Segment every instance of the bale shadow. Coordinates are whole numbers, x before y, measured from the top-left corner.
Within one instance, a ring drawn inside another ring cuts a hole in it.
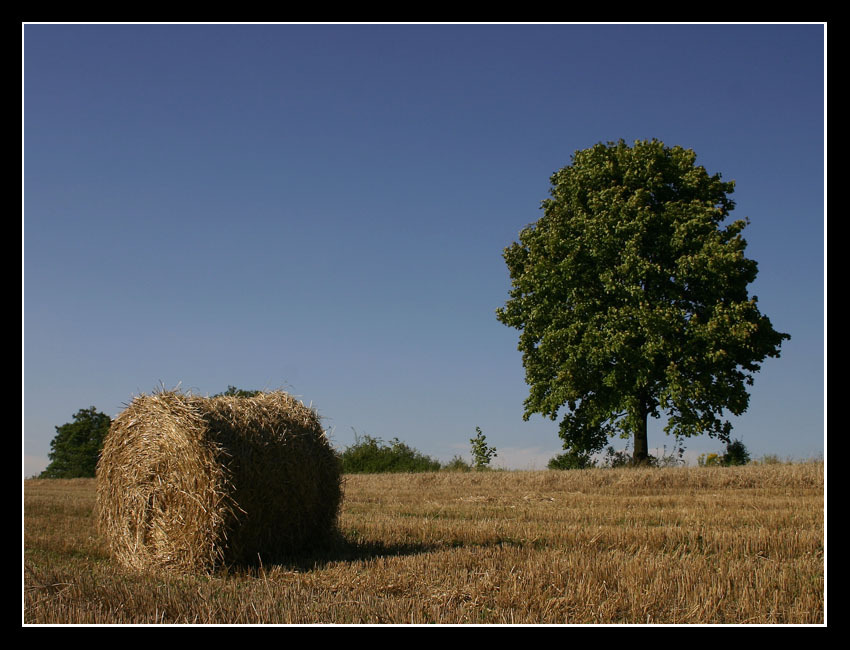
[[[307,571],[320,570],[330,564],[341,562],[352,563],[373,560],[378,558],[407,556],[434,552],[442,547],[438,545],[419,542],[385,543],[378,540],[359,539],[351,539],[340,533],[321,546],[305,549],[299,552],[276,556],[259,556],[256,562],[244,565],[240,568],[249,570],[278,568],[284,570]]]

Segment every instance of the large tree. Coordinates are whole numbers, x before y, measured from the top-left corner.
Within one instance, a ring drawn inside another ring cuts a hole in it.
[[[520,232],[519,240],[503,251],[512,282],[509,301],[496,314],[502,323],[520,330],[519,344],[529,390],[523,418],[538,413],[554,420],[563,412],[559,433],[566,449],[579,453],[601,450],[611,435],[632,436],[635,462],[648,460],[647,417],[669,416],[665,431],[682,438],[704,433],[728,442],[732,427],[724,412],[740,415],[747,409],[753,377],[766,357],[778,357],[782,341],[791,337],[775,330],[747,290],[757,273],[757,263],[745,257],[744,219],[721,225],[735,206],[729,198],[735,185],[695,164],[696,153],[678,146],[669,148],[659,141],[636,141],[632,147],[621,140],[574,153],[572,163],[551,176],[550,198],[542,202],[543,217]]]
[[[106,434],[111,424],[110,416],[97,411],[93,406],[87,409],[81,409],[73,417],[73,422],[68,423],[55,427],[57,434],[51,442],[51,451],[48,456],[51,461],[47,468],[40,474],[40,478],[69,478],[94,477],[97,463]]]

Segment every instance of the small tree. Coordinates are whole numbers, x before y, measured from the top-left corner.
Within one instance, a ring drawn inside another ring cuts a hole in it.
[[[480,428],[476,426],[476,436],[470,439],[471,447],[471,451],[473,459],[473,466],[475,470],[482,470],[487,469],[493,457],[497,457],[496,448],[488,446],[486,442],[486,438]]]
[[[39,478],[78,478],[95,476],[97,462],[107,433],[111,424],[111,417],[99,412],[93,406],[87,409],[81,409],[73,416],[75,421],[55,427],[57,434],[51,442],[51,451],[48,456],[51,462],[41,474]]]
[[[739,440],[734,440],[728,444],[726,452],[722,458],[722,464],[728,466],[747,465],[750,461],[750,456],[748,451],[743,442]]]

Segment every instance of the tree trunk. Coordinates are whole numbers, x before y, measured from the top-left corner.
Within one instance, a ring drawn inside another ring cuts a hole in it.
[[[648,434],[647,436],[649,410],[647,406],[648,400],[642,399],[639,405],[637,427],[634,433],[634,451],[633,460],[635,465],[643,465],[648,463],[649,456],[648,453]]]

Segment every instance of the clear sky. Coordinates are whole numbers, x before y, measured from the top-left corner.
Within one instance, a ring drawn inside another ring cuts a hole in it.
[[[338,448],[353,444],[355,433],[400,440],[440,460],[466,456],[477,425],[498,453],[493,466],[540,470],[561,448],[556,421],[521,418],[527,390],[515,331],[496,321],[495,310],[507,300],[510,280],[501,254],[524,226],[538,219],[552,173],[570,163],[571,154],[600,142],[654,138],[695,150],[698,164],[737,183],[733,218],[749,217],[747,256],[759,262],[759,276],[750,288],[776,329],[793,336],[756,376],[748,413],[731,421],[752,454],[804,458],[822,455],[825,447],[825,26],[815,25],[23,25],[23,237],[23,472],[28,477],[43,470],[56,428],[90,405],[114,417],[134,395],[177,386],[206,395],[234,386],[249,389],[284,388],[316,407]],[[721,442],[704,437],[686,440],[688,455],[723,450]],[[673,445],[659,422],[650,421],[650,448]]]

